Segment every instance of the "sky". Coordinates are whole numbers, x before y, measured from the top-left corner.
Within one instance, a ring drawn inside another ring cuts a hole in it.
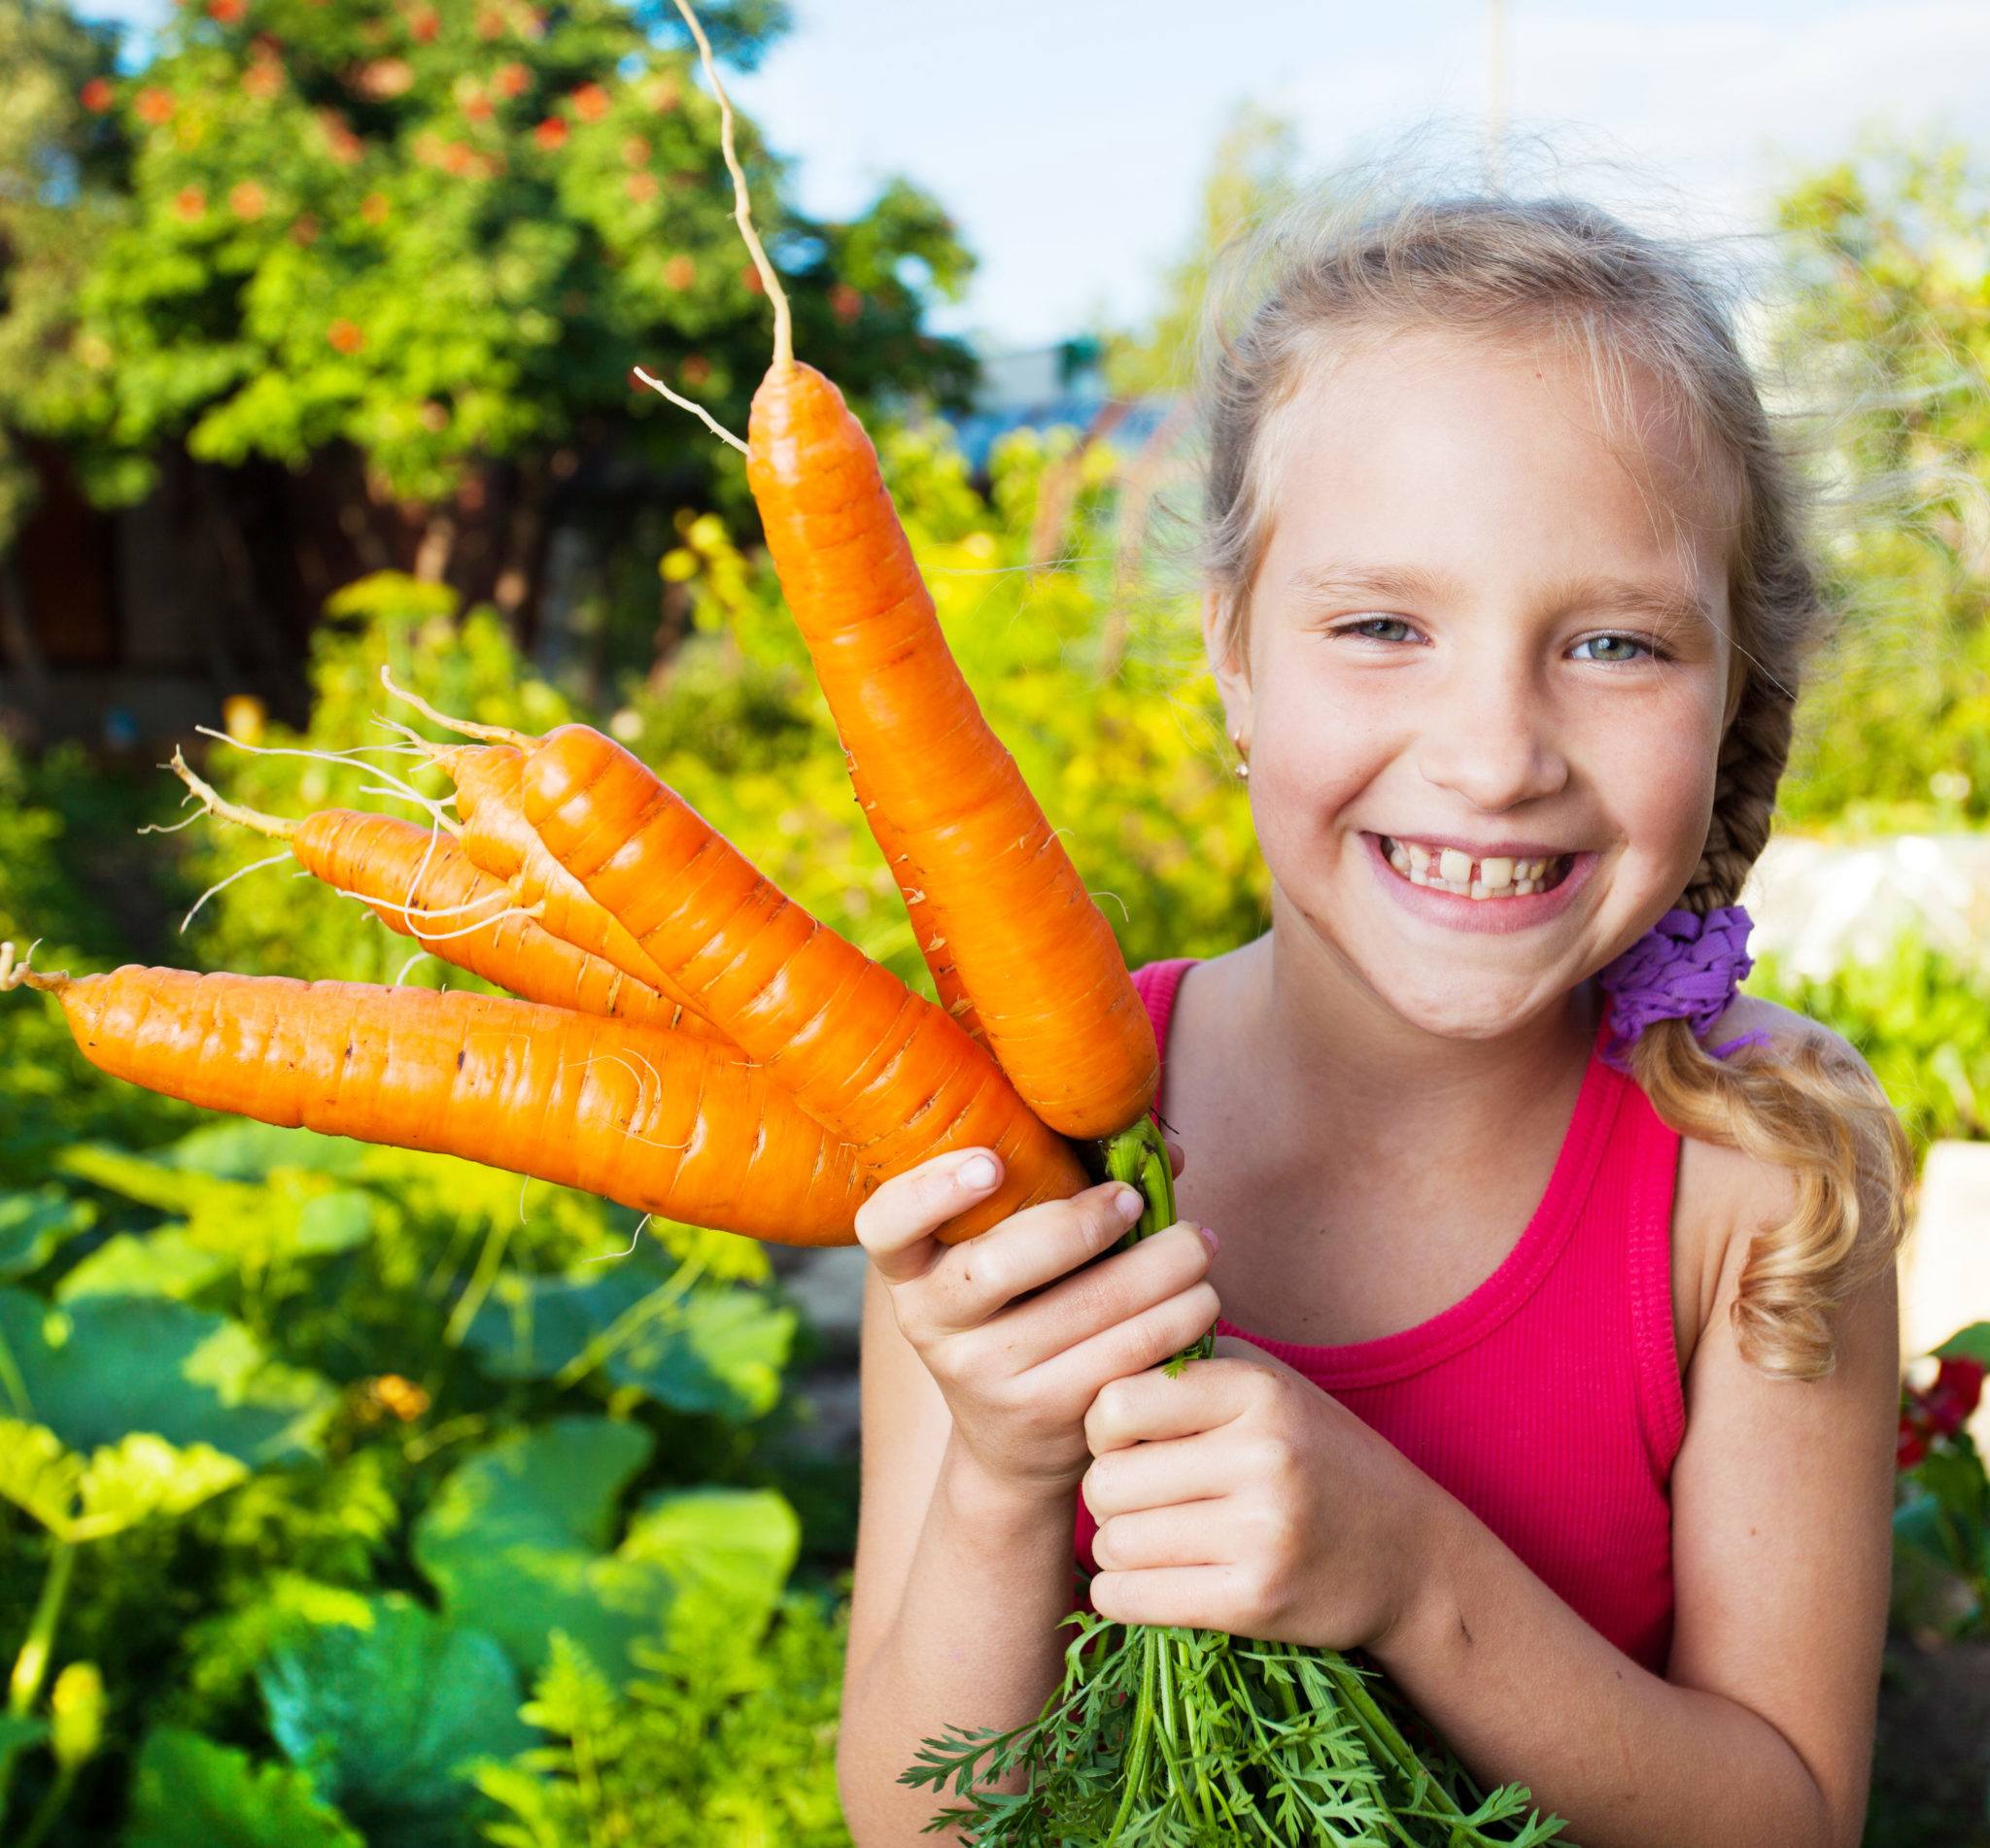
[[[1251,100],[1295,122],[1308,174],[1321,175],[1425,121],[1474,160],[1489,101],[1492,0],[791,0],[795,25],[753,74],[728,74],[728,86],[795,167],[792,181],[803,208],[825,218],[858,212],[889,175],[906,175],[939,197],[980,262],[967,298],[935,318],[993,353],[1045,344],[1099,325],[1136,325],[1154,308],[1158,280],[1188,240],[1214,144],[1237,106]],[[1503,0],[1501,40],[1507,129],[1529,154],[1507,161],[1511,176],[1547,175],[1655,230],[1753,235],[1766,226],[1765,203],[1790,175],[1848,155],[1862,127],[1959,138],[1990,161],[1990,0],[1600,0],[1554,5]],[[166,0],[114,0],[83,11],[149,25],[164,14]]]

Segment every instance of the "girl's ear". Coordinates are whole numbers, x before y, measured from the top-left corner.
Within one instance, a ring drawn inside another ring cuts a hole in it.
[[[1214,589],[1204,591],[1201,607],[1201,624],[1205,652],[1224,707],[1226,733],[1234,738],[1241,736],[1247,755],[1252,734],[1252,695],[1243,648],[1226,646],[1222,636],[1224,602]]]

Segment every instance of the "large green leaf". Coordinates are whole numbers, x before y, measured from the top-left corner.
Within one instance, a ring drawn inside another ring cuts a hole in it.
[[[279,1168],[295,1168],[349,1178],[362,1171],[367,1147],[350,1139],[324,1135],[302,1128],[287,1128],[247,1119],[233,1119],[201,1127],[166,1148],[154,1151],[150,1159],[177,1170],[240,1181],[257,1181]]]
[[[60,1532],[72,1517],[82,1478],[83,1460],[65,1449],[54,1433],[38,1424],[9,1419],[0,1420],[0,1497],[19,1508],[51,1532]]]
[[[669,1602],[673,1584],[664,1563],[607,1553],[617,1500],[653,1450],[653,1438],[637,1425],[597,1418],[569,1417],[507,1437],[455,1470],[440,1487],[415,1530],[415,1558],[438,1589],[451,1615],[496,1636],[522,1669],[535,1670],[544,1662],[549,1630],[563,1628],[611,1675],[623,1676],[629,1640],[655,1630]]]
[[[261,1268],[284,1257],[321,1255],[358,1246],[372,1235],[374,1205],[371,1195],[353,1189],[330,1191],[323,1175],[300,1168],[279,1168],[254,1183],[97,1146],[79,1146],[62,1151],[58,1162],[69,1172],[125,1197],[185,1217],[189,1242],[201,1249],[226,1254],[234,1262]]]
[[[69,1237],[92,1223],[95,1215],[87,1203],[71,1198],[53,1185],[25,1192],[0,1193],[0,1280],[24,1275],[38,1268],[55,1249]]]
[[[227,1254],[198,1247],[183,1225],[166,1225],[142,1235],[119,1234],[62,1276],[53,1294],[62,1303],[91,1295],[163,1296],[183,1301],[200,1292],[224,1275],[232,1275],[235,1265]]]
[[[724,1606],[743,1623],[758,1626],[778,1597],[799,1551],[799,1522],[786,1500],[774,1491],[717,1488],[659,1492],[636,1513],[619,1546],[608,1552],[619,1494],[651,1454],[651,1438],[638,1427],[599,1419],[569,1418],[506,1439],[459,1468],[441,1487],[415,1531],[416,1559],[440,1589],[451,1614],[498,1636],[521,1667],[536,1671],[547,1660],[549,1631],[562,1629],[614,1681],[631,1673],[631,1643],[665,1632],[680,1600],[688,1595]]]
[[[1990,1367],[1990,1321],[1977,1321],[1961,1329],[1933,1351],[1936,1355],[1944,1358],[1954,1356],[1973,1358]]]
[[[466,1339],[488,1373],[498,1378],[550,1379],[568,1369],[584,1372],[596,1358],[611,1381],[637,1389],[675,1411],[742,1420],[763,1416],[778,1401],[781,1375],[797,1326],[795,1314],[754,1289],[701,1288],[687,1294],[671,1287],[657,1265],[638,1255],[600,1271],[554,1278],[504,1276],[471,1323]]]
[[[779,1599],[799,1554],[801,1527],[795,1510],[777,1490],[710,1487],[662,1492],[647,1499],[633,1522],[623,1551],[630,1557],[662,1566],[671,1579],[678,1598],[697,1596],[726,1608],[745,1629],[757,1631]]]
[[[79,1543],[122,1532],[154,1517],[179,1515],[236,1485],[249,1473],[245,1463],[202,1444],[180,1450],[150,1434],[133,1433],[85,1458],[64,1448],[54,1433],[43,1426],[0,1419],[0,1497],[22,1509],[57,1537]]]
[[[122,1837],[122,1848],[368,1848],[361,1835],[318,1796],[307,1773],[279,1764],[256,1764],[245,1754],[189,1731],[163,1727],[149,1735],[131,1784],[131,1815]]]
[[[509,1661],[492,1637],[441,1619],[401,1594],[370,1600],[366,1626],[327,1626],[279,1648],[258,1674],[274,1738],[360,1830],[371,1848],[435,1848],[475,1841],[471,1814],[482,1802],[460,1767],[479,1759],[505,1759],[532,1746],[536,1735],[518,1716],[522,1687]]]
[[[283,1459],[310,1451],[335,1394],[322,1376],[271,1362],[250,1333],[236,1322],[162,1298],[87,1296],[54,1309],[18,1290],[0,1289],[0,1409],[48,1426],[73,1451],[116,1443],[131,1432],[152,1432],[178,1446],[205,1444],[254,1464]]]

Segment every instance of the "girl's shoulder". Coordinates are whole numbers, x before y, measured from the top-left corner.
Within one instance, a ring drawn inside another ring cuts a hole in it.
[[[1752,1241],[1760,1228],[1785,1222],[1798,1208],[1798,1179],[1789,1167],[1732,1144],[1682,1133],[1674,1208],[1673,1283],[1675,1331],[1682,1373],[1688,1371],[1700,1337],[1733,1300]],[[1705,1038],[1706,1045],[1720,1045],[1749,1033],[1767,1034],[1769,1044],[1753,1055],[1787,1056],[1801,1047],[1813,1048],[1829,1064],[1862,1076],[1877,1091],[1879,1087],[1862,1054],[1834,1028],[1766,998],[1738,994]]]

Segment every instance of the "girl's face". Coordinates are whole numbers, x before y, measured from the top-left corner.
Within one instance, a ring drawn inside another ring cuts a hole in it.
[[[1311,932],[1394,1013],[1437,1035],[1488,1040],[1553,1005],[1641,935],[1684,889],[1704,844],[1728,703],[1731,652],[1723,510],[1692,481],[1686,449],[1655,385],[1641,379],[1632,418],[1651,480],[1642,486],[1605,444],[1591,391],[1578,369],[1544,347],[1490,351],[1444,334],[1393,338],[1308,381],[1269,432],[1287,458],[1272,485],[1272,533],[1248,603],[1246,662],[1213,662],[1231,731],[1244,736],[1254,822],[1275,886],[1275,928]],[[1533,861],[1545,861],[1545,890],[1520,891]]]

